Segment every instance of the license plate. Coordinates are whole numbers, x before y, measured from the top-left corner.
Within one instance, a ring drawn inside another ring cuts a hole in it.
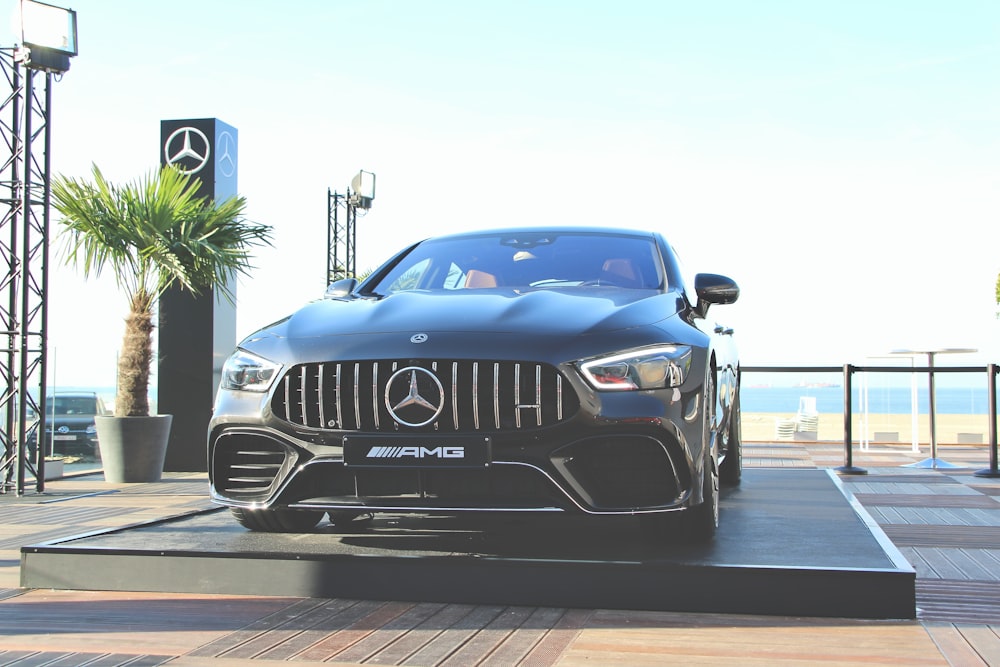
[[[483,468],[489,466],[491,459],[491,443],[489,438],[482,438],[422,436],[399,437],[393,436],[347,436],[344,441],[344,455],[345,465],[353,467],[439,468]]]
[[[76,435],[58,435],[58,434],[54,436],[54,440],[59,441],[76,440]]]

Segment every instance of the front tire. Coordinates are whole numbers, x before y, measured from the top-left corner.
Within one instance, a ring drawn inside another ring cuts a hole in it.
[[[715,423],[715,408],[716,404],[714,372],[710,370],[706,383],[703,411],[703,448],[702,503],[689,507],[683,514],[684,531],[686,540],[692,542],[707,542],[714,537],[719,521],[720,483],[719,468],[717,464],[717,433]]]
[[[709,452],[705,462],[705,469],[703,485],[703,500],[701,504],[689,508],[683,513],[685,539],[689,542],[708,542],[715,536],[719,521],[720,489],[718,469],[714,464],[714,456]]]
[[[720,500],[720,472],[717,463],[717,433],[715,425],[715,407],[714,376],[710,373],[706,381],[703,412],[703,437],[702,450],[704,459],[702,481],[702,502],[678,512],[653,513],[640,516],[640,526],[645,540],[657,542],[667,541],[671,537],[682,543],[701,543],[710,541],[715,535],[719,522]]]
[[[742,473],[742,449],[741,416],[739,394],[739,389],[737,389],[732,410],[728,431],[726,456],[720,465],[720,478],[723,484],[730,486],[736,486],[740,484]]]
[[[316,527],[323,516],[325,512],[310,510],[262,509],[230,508],[231,512],[239,523],[250,530],[257,532],[299,533],[308,532]]]

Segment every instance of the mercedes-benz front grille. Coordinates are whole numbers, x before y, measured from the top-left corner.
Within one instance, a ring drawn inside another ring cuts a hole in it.
[[[344,361],[303,364],[290,368],[279,383],[271,402],[275,417],[297,425],[319,429],[367,432],[392,431],[495,431],[527,429],[553,425],[573,416],[580,406],[577,397],[569,384],[553,366],[530,362],[450,360],[382,360],[378,361]]]

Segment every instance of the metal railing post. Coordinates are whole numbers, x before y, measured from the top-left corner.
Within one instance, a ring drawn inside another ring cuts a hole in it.
[[[862,475],[867,474],[867,470],[853,465],[852,444],[853,440],[852,427],[852,379],[854,368],[851,364],[845,364],[843,368],[844,406],[844,434],[845,456],[845,465],[834,469],[840,475]]]
[[[990,467],[973,473],[973,475],[979,477],[996,478],[1000,477],[1000,470],[998,470],[998,443],[997,420],[997,376],[998,368],[997,364],[992,363],[987,366],[988,379],[989,437],[990,452],[989,453]]]

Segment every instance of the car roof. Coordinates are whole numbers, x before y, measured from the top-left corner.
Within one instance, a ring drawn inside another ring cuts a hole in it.
[[[505,234],[530,233],[577,234],[594,234],[656,237],[656,233],[650,230],[600,226],[516,226],[464,231],[455,233],[438,235],[430,238],[437,239],[461,238]]]

